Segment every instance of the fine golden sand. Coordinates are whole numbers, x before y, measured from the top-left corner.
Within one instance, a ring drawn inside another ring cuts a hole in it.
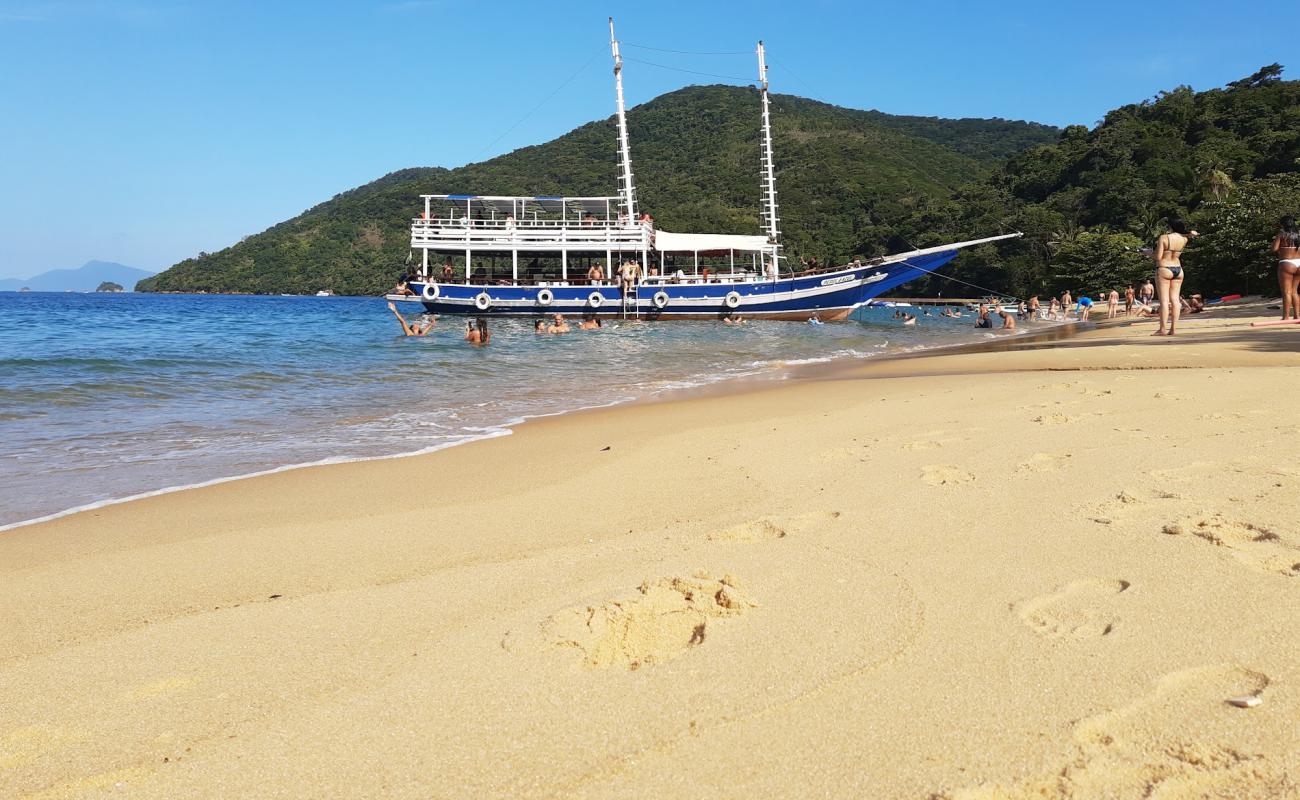
[[[415,458],[302,469],[122,504],[0,534],[0,798],[671,797],[1066,798],[1300,797],[1300,329],[1246,327],[1254,308],[1188,317],[1178,340],[1150,338],[1151,323],[1105,327],[1059,343],[870,364],[746,390],[529,422],[511,436]]]

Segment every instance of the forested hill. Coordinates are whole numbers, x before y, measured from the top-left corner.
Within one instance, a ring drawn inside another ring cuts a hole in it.
[[[992,119],[949,120],[849,110],[793,96],[774,95],[773,120],[783,232],[788,253],[833,258],[905,247],[904,228],[922,210],[943,202],[957,187],[986,179],[1002,160],[1028,147],[1056,141],[1060,130],[1039,124]],[[409,220],[418,213],[421,193],[461,193],[541,195],[608,195],[616,190],[615,130],[612,118],[583,126],[555,140],[458,169],[416,168],[401,170],[343,194],[222,251],[186,260],[136,287],[141,291],[312,292],[326,287],[340,293],[376,293],[389,287],[408,256]],[[667,230],[758,233],[758,96],[753,89],[722,86],[684,88],[631,109],[628,116],[640,205],[655,216],[657,224]]]
[[[1267,251],[1281,215],[1300,215],[1300,81],[1282,81],[1282,66],[1274,64],[1224,87],[1198,92],[1184,86],[1110,112],[1096,128],[1068,127],[1056,143],[1029,149],[1009,159],[989,180],[966,188],[901,225],[899,229],[932,243],[1004,225],[1026,232],[1026,238],[1005,246],[964,254],[951,273],[974,282],[1020,292],[1105,291],[1151,273],[1151,262],[1135,251],[1162,233],[1168,216],[1181,215],[1203,234],[1189,245],[1184,258],[1188,276],[1184,290],[1212,293],[1276,291],[1274,257]]]

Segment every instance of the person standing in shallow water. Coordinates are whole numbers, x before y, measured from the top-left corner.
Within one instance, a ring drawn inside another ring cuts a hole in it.
[[[1154,336],[1174,336],[1181,311],[1181,288],[1185,277],[1181,261],[1181,254],[1191,238],[1199,235],[1195,230],[1189,230],[1185,222],[1179,218],[1171,218],[1168,225],[1169,230],[1157,239],[1155,250],[1157,292],[1160,304],[1160,316],[1159,327]]]
[[[1282,297],[1282,320],[1300,318],[1300,229],[1294,217],[1288,216],[1281,220],[1280,229],[1271,248],[1279,258],[1277,274]]]

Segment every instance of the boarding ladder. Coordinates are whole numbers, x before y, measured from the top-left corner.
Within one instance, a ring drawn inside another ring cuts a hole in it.
[[[633,282],[629,290],[622,293],[621,308],[621,314],[623,319],[627,319],[629,307],[630,306],[632,310],[632,315],[634,319],[639,319],[639,282]]]

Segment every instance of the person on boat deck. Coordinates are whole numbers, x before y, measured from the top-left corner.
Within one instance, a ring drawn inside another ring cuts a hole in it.
[[[556,313],[552,323],[547,327],[546,332],[553,334],[561,334],[570,332],[570,327],[564,319],[562,314]]]
[[[467,321],[465,340],[471,344],[484,345],[489,344],[491,337],[486,320],[480,317],[472,321]]]
[[[392,302],[388,302],[388,307],[396,317],[400,324],[404,335],[410,337],[421,337],[427,335],[436,323],[436,318],[432,315],[421,315],[421,320],[418,320],[414,323],[408,323],[400,313]]]
[[[1016,327],[1016,318],[1005,309],[1003,308],[999,308],[998,313],[1002,320],[1002,324],[1001,328],[1007,330],[1014,330]]]
[[[596,330],[601,328],[601,322],[599,318],[594,317],[590,319],[585,319],[580,322],[578,326],[580,330]]]
[[[653,220],[652,216],[648,213],[643,212],[640,218],[640,222],[644,225],[648,226],[653,227]]]
[[[604,277],[604,273],[600,265],[593,263],[587,273],[587,277],[588,281],[591,285],[595,285],[602,281]]]
[[[486,269],[481,266],[473,270],[472,277],[472,282],[477,283],[485,283],[487,276]]]
[[[447,283],[451,282],[453,280],[454,272],[453,262],[451,257],[447,257],[442,267],[441,274],[442,282]]]
[[[979,307],[979,311],[977,319],[975,323],[975,328],[992,328],[992,322],[989,316],[989,310],[987,306],[982,303]]]

